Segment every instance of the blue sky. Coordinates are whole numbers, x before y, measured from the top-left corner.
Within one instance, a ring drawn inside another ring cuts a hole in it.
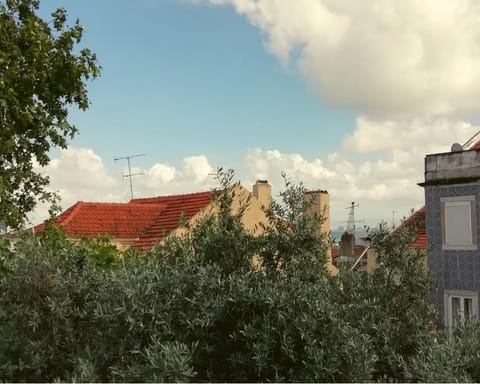
[[[377,0],[370,2],[351,0],[261,0],[43,0],[40,12],[45,19],[59,5],[67,9],[71,21],[78,17],[85,30],[82,45],[95,52],[103,69],[101,77],[87,84],[92,107],[85,112],[71,110],[71,119],[81,131],[66,151],[53,151],[51,165],[44,170],[51,178],[52,189],[60,193],[65,208],[79,200],[126,201],[129,197],[128,183],[122,177],[126,163],[114,163],[113,157],[144,153],[148,156],[133,159],[134,170],[146,175],[134,179],[136,197],[204,190],[213,187],[211,174],[217,166],[234,168],[240,180],[248,187],[258,178],[268,178],[276,195],[282,188],[281,174],[284,170],[293,182],[304,182],[309,189],[326,189],[330,192],[333,226],[340,225],[347,217],[345,209],[352,201],[359,203],[358,214],[370,226],[382,220],[391,221],[393,210],[398,218],[423,205],[423,190],[416,185],[423,179],[423,158],[428,153],[448,150],[453,141],[463,143],[478,130],[480,90],[480,57],[476,54],[480,49],[480,8],[475,0],[427,0],[420,3],[414,0]],[[35,215],[35,221],[45,214],[43,207]]]
[[[115,156],[147,152],[146,158],[135,160],[146,166],[157,161],[179,163],[186,155],[205,154],[217,165],[235,166],[247,148],[270,147],[289,152],[300,152],[308,157],[322,156],[333,146],[339,146],[342,135],[354,127],[355,115],[349,111],[326,106],[294,68],[284,66],[264,49],[261,32],[237,15],[232,7],[201,6],[174,0],[125,0],[77,1],[44,2],[45,9],[64,6],[72,17],[79,17],[86,30],[82,44],[95,52],[103,69],[102,76],[87,86],[92,104],[87,112],[72,112],[72,119],[81,131],[71,145],[90,147],[107,161]]]

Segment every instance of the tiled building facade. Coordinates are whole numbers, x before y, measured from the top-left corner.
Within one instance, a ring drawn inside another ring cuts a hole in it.
[[[480,151],[473,150],[430,155],[426,156],[425,182],[421,184],[425,189],[427,245],[428,263],[435,281],[435,287],[432,293],[432,301],[438,310],[440,324],[444,324],[448,327],[454,327],[459,321],[468,317],[478,317],[480,282],[480,249],[478,245],[480,222]]]

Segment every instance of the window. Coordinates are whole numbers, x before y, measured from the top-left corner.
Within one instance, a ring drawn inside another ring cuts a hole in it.
[[[453,197],[441,198],[441,216],[442,238],[442,250],[477,250],[476,222],[475,207],[475,200],[474,196],[463,196],[461,197]]]
[[[476,292],[472,291],[448,290],[445,293],[445,310],[446,324],[451,329],[455,328],[460,322],[473,317],[478,317],[478,296]]]

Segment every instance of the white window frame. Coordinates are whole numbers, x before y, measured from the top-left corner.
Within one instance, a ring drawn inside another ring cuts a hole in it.
[[[454,315],[453,310],[452,299],[456,298],[459,299],[460,304],[460,308],[459,312],[461,321],[466,320],[465,315],[465,300],[472,300],[472,305],[470,318],[478,318],[478,294],[476,291],[458,290],[445,290],[444,294],[445,322],[446,325],[451,332],[454,328]]]
[[[441,207],[441,221],[442,243],[442,250],[477,250],[477,240],[476,211],[475,196],[471,195],[472,196],[464,196],[444,197],[440,199]],[[470,215],[466,217],[466,228],[468,237],[468,241],[463,244],[456,244],[448,241],[448,225],[447,209],[450,207],[468,207],[469,209]]]

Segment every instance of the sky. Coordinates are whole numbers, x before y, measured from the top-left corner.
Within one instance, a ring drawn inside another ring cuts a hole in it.
[[[64,210],[77,201],[129,201],[130,193],[125,160],[114,161],[115,157],[145,154],[131,159],[132,173],[144,173],[133,178],[134,197],[142,197],[210,190],[217,185],[213,176],[217,167],[234,168],[237,179],[250,190],[256,179],[267,179],[272,185],[275,198],[283,190],[282,171],[294,183],[303,182],[307,188],[327,190],[330,194],[332,227],[345,226],[350,202],[358,203],[355,215],[362,225],[374,226],[382,221],[399,223],[400,219],[424,204],[423,189],[416,184],[423,180],[425,154],[448,151],[454,142],[464,143],[480,130],[480,3],[475,0],[370,0],[153,0],[42,0],[40,13],[46,20],[54,9],[61,6],[68,11],[71,24],[77,17],[86,30],[81,45],[95,51],[102,69],[101,77],[87,84],[91,106],[86,112],[70,109],[70,118],[80,131],[66,150],[52,150],[52,162],[41,171],[50,176],[50,188],[60,194]],[[46,208],[41,205],[29,218],[34,224],[47,218]]]

